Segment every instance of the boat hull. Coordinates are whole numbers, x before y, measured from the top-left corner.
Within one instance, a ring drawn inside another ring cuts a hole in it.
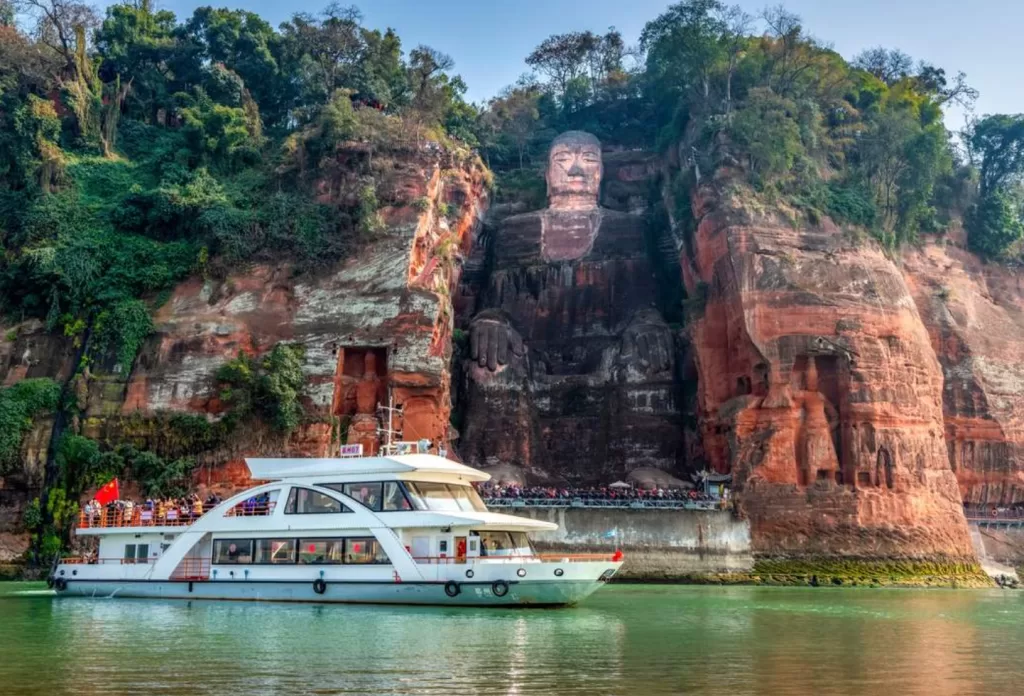
[[[507,593],[502,596],[495,592],[493,583],[458,583],[458,593],[451,597],[452,588],[441,583],[363,582],[328,582],[323,594],[317,593],[311,582],[184,581],[106,581],[74,580],[67,583],[66,589],[58,590],[58,596],[107,598],[112,597],[163,599],[260,601],[281,602],[388,604],[411,605],[492,606],[571,606],[583,600],[603,585],[602,581],[524,581],[508,583]]]

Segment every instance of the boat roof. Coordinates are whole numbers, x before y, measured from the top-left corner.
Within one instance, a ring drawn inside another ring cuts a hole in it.
[[[455,478],[471,482],[487,481],[491,478],[489,474],[439,456],[430,454],[409,454],[388,456],[333,458],[247,458],[246,463],[254,479],[268,481],[288,479],[331,476],[354,480],[368,476],[392,478],[422,478],[422,474],[440,475],[445,480]]]

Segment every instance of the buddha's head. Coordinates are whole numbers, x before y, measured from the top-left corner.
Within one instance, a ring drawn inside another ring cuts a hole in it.
[[[550,149],[546,174],[549,208],[557,210],[585,210],[597,207],[601,180],[603,172],[600,141],[594,136],[583,131],[569,131],[558,136],[553,142]]]

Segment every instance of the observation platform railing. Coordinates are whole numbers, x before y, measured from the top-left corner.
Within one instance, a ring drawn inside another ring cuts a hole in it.
[[[969,523],[981,526],[991,526],[1024,527],[1024,509],[1016,508],[1006,508],[995,506],[964,506],[964,513]]]
[[[417,564],[426,565],[441,565],[464,564],[469,562],[490,561],[499,561],[511,563],[533,562],[554,563],[577,562],[610,562],[615,560],[615,553],[541,553],[530,555],[515,554],[509,555],[492,555],[468,557],[442,556],[414,557],[413,559]]]
[[[701,510],[708,511],[730,509],[729,501],[717,500],[677,500],[655,499],[629,499],[571,498],[506,498],[483,498],[484,503],[490,508],[592,508],[615,509],[651,509],[674,510]]]

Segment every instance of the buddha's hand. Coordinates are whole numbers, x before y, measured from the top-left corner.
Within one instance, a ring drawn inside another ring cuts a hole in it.
[[[648,375],[672,370],[673,365],[674,342],[671,330],[659,313],[651,308],[637,313],[627,327],[623,335],[621,357],[623,363],[637,367]]]
[[[521,358],[526,354],[522,339],[506,318],[497,313],[483,312],[472,321],[470,328],[470,356],[481,368],[485,367],[493,372]]]

